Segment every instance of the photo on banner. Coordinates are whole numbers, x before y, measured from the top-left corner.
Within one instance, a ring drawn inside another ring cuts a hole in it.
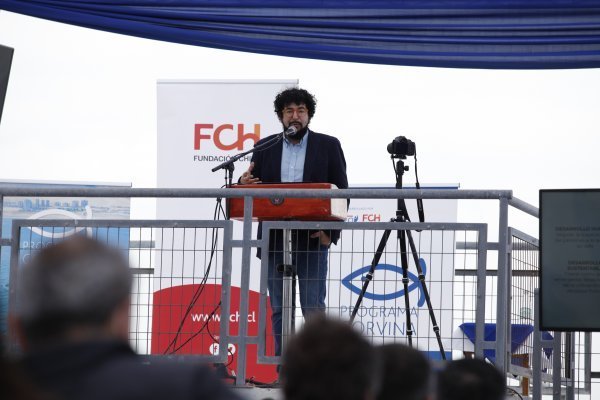
[[[130,198],[64,197],[36,196],[24,196],[22,197],[4,197],[2,208],[2,239],[12,239],[12,221],[16,219],[27,219],[36,220],[49,219],[72,220],[90,220],[107,219],[128,220],[130,216]],[[32,220],[32,227],[21,229],[19,248],[19,263],[23,262],[32,254],[38,250],[58,240],[80,233],[95,237],[114,245],[120,245],[125,248],[129,248],[129,233],[127,229],[105,228],[77,228],[35,227]],[[0,186],[15,187],[27,189],[64,188],[70,189],[77,188],[103,188],[130,187],[132,184],[85,182],[65,182],[2,180]],[[11,263],[11,248],[3,245],[0,262],[0,333],[5,333],[7,329],[6,322],[9,304],[10,267]]]

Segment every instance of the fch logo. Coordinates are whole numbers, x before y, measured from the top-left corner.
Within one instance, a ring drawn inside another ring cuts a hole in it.
[[[218,149],[226,151],[236,149],[240,151],[244,149],[244,142],[247,140],[252,140],[254,145],[260,138],[260,124],[254,124],[254,130],[251,132],[246,132],[245,124],[237,124],[237,133],[235,133],[233,124],[226,124],[218,125],[215,129],[214,124],[194,124],[194,150],[200,150],[202,141],[207,140],[212,140],[215,145]],[[234,141],[230,141],[233,137]]]
[[[362,214],[362,221],[365,222],[365,221],[370,222],[377,222],[381,221],[381,215],[379,214]]]
[[[360,276],[363,283],[365,279],[364,275],[366,275],[370,269],[370,265],[359,269],[353,272],[342,279],[342,284],[348,289],[356,294],[360,294],[362,288],[352,284],[352,280]],[[368,299],[381,301],[390,300],[401,297],[405,294],[404,289],[403,289],[390,293],[376,293],[368,291],[363,296]],[[408,277],[411,282],[408,287],[409,293],[417,288],[419,291],[418,307],[422,307],[425,302],[424,294],[419,280],[417,275],[408,271]],[[396,265],[384,264],[378,264],[375,270],[375,274],[384,272],[381,270],[387,270],[399,275],[399,280],[402,280],[402,269]],[[426,262],[420,257],[419,262],[424,275],[426,276],[427,271]]]
[[[381,214],[362,214],[360,218],[362,222],[380,222],[381,220]],[[359,218],[359,215],[347,215],[346,222],[358,222]]]

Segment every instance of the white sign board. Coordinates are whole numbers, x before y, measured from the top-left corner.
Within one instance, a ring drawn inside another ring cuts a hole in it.
[[[224,170],[213,173],[211,169],[237,154],[252,148],[259,139],[281,131],[282,127],[274,111],[273,102],[276,94],[285,88],[298,85],[298,80],[201,80],[197,81],[159,81],[157,86],[158,94],[158,159],[157,186],[163,188],[219,188],[225,184]],[[200,331],[207,320],[211,320],[210,330],[215,331],[221,316],[210,307],[201,307],[204,300],[218,298],[220,291],[220,280],[211,280],[200,286],[202,268],[207,268],[208,262],[197,257],[186,257],[186,253],[176,250],[163,257],[156,258],[154,289],[153,353],[158,353],[177,348],[169,335],[164,338],[157,333],[177,331],[181,320],[185,331]],[[157,219],[187,219],[210,220],[214,218],[215,199],[159,199],[157,203]],[[232,289],[230,313],[230,332],[236,332],[240,317],[239,312],[240,261],[241,251],[235,251],[233,257]],[[183,247],[210,250],[211,232],[200,232],[201,238],[190,235],[174,240],[169,233],[156,238],[157,248],[168,248],[178,240],[184,241]],[[250,334],[256,334],[258,325],[256,316],[260,283],[258,272],[251,275],[249,299],[250,310],[248,317]],[[256,365],[256,357],[248,354],[247,373],[265,381],[272,380],[277,376],[274,366]],[[194,346],[181,348],[181,353],[193,352],[207,354],[216,352],[214,340],[203,341],[200,334]],[[249,155],[235,163],[234,181],[248,168],[251,156]],[[242,223],[234,222],[234,239],[242,239]],[[189,299],[201,296],[187,314],[181,315],[191,303]],[[251,271],[260,271],[260,260],[253,258]],[[217,251],[214,269],[220,267]],[[221,275],[219,270],[210,273],[211,277]],[[157,318],[161,310],[166,310],[165,315]],[[236,369],[235,357],[230,368]],[[185,335],[179,335],[183,342]],[[229,349],[231,355],[236,349]]]
[[[405,295],[402,279],[401,249],[396,231],[392,231],[387,242],[384,254],[381,258],[352,325],[377,344],[393,338],[403,340],[407,339]],[[331,280],[339,280],[341,284],[329,284],[328,289],[328,305],[331,314],[335,312],[343,319],[349,319],[352,313],[384,231],[354,232],[345,229],[342,233],[342,249],[332,247],[329,272]],[[443,337],[450,337],[452,330],[452,310],[443,304],[452,304],[454,271],[454,231],[411,231],[416,249],[416,257],[424,274],[436,321]],[[413,331],[413,345],[429,353],[431,358],[438,358],[440,354],[426,302],[425,295],[418,279],[418,272],[412,253],[408,255],[408,277],[409,309]],[[397,200],[353,199],[350,204],[347,222],[387,222],[396,217]],[[424,200],[425,222],[457,222],[457,200]],[[409,217],[413,222],[419,222],[415,200],[406,200]],[[422,185],[422,189],[457,189],[458,185],[432,185]],[[367,185],[352,185],[351,187],[367,187]],[[414,188],[406,184],[405,189]]]
[[[540,324],[542,330],[575,331],[600,331],[600,320],[596,308],[600,302],[600,189],[580,190],[540,190],[540,235],[541,273],[540,295],[541,313]]]

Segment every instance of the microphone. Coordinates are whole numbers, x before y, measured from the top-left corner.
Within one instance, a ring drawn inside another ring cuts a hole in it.
[[[284,131],[284,135],[287,137],[293,137],[296,135],[297,131],[296,127],[292,125],[291,125]]]

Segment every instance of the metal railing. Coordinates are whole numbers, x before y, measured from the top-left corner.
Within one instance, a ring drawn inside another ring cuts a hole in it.
[[[573,374],[563,366],[572,365],[571,358],[589,357],[591,344],[589,333],[580,341],[569,340],[568,354],[556,347],[561,335],[553,336],[553,353],[562,357],[546,356],[549,340],[537,329],[534,291],[537,287],[537,239],[509,227],[508,212],[510,206],[538,218],[538,209],[514,197],[511,191],[451,190],[348,189],[344,190],[220,189],[45,188],[0,187],[0,221],[4,197],[42,196],[47,197],[192,198],[221,198],[244,197],[244,216],[241,238],[234,238],[230,221],[200,221],[14,220],[11,238],[2,239],[2,246],[11,246],[11,296],[14,295],[14,282],[19,261],[34,249],[23,247],[25,227],[54,228],[58,240],[68,226],[84,230],[102,239],[102,234],[119,229],[128,240],[126,248],[136,275],[132,313],[132,345],[141,354],[192,356],[208,343],[216,344],[209,353],[197,356],[213,362],[228,363],[234,350],[237,357],[236,385],[244,385],[247,379],[248,345],[258,346],[258,362],[276,364],[279,360],[268,347],[270,332],[266,291],[266,260],[259,271],[252,270],[253,249],[268,249],[268,233],[260,240],[253,238],[251,210],[254,197],[414,199],[498,200],[498,242],[488,242],[487,224],[468,224],[444,221],[425,223],[272,222],[264,224],[265,233],[272,229],[343,229],[342,239],[329,253],[329,313],[345,319],[355,296],[334,304],[335,294],[347,283],[341,271],[357,270],[369,263],[355,264],[346,260],[347,254],[361,253],[368,262],[384,229],[420,231],[418,243],[434,242],[429,237],[449,235],[452,249],[419,248],[427,266],[442,264],[453,271],[451,283],[429,272],[426,282],[435,291],[452,290],[452,304],[435,304],[433,311],[441,321],[452,320],[451,327],[442,326],[442,341],[451,357],[473,354],[493,360],[494,364],[509,375],[518,375],[528,382],[518,386],[526,393],[531,382],[534,396],[542,393],[543,382],[552,382],[555,396],[563,391],[572,399],[575,392]],[[376,343],[390,339],[386,328],[375,328],[372,304],[366,303],[362,321],[367,335]],[[533,333],[521,344],[520,354],[511,349],[515,324],[533,325]],[[182,264],[182,272],[167,279],[153,275],[156,264]],[[422,335],[417,329],[416,345],[426,351],[437,352],[428,327]],[[589,393],[590,361],[580,362],[583,389],[576,392]],[[207,279],[213,279],[214,287],[221,290],[210,299],[204,292],[197,298]],[[175,286],[187,288],[168,298],[160,298],[161,289]],[[258,295],[250,293],[251,275],[259,273],[261,285]],[[388,246],[384,260],[396,260],[399,250],[396,242]],[[386,287],[399,279],[384,270],[379,284]],[[192,313],[205,328],[199,329],[186,325]],[[484,332],[492,323],[496,333],[494,340],[484,340]],[[259,306],[257,314],[251,318],[250,303],[256,300],[253,296],[258,296]],[[199,270],[185,271],[191,256],[194,265],[201,259]],[[497,269],[489,266],[488,257],[497,251]],[[194,239],[192,248],[187,241],[192,234],[203,238],[202,246]],[[469,322],[473,324],[475,334],[471,341],[466,334]],[[229,329],[234,307],[236,318],[236,333]],[[239,284],[239,293],[232,283],[232,276]],[[400,336],[392,336],[391,340],[405,340]],[[213,241],[216,230],[218,239]]]

